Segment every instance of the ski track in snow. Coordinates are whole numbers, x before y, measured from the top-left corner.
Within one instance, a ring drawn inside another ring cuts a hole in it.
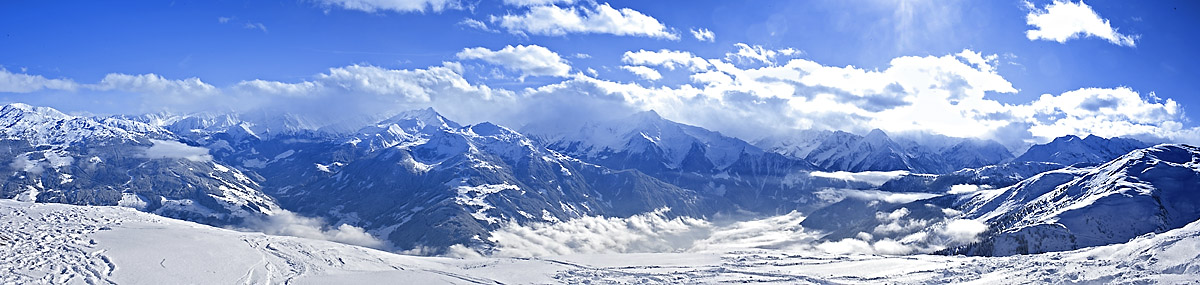
[[[1164,234],[1143,236],[1128,243],[1066,252],[1006,257],[833,255],[763,250],[725,251],[702,253],[644,253],[568,255],[537,258],[487,258],[465,259],[407,256],[324,241],[231,231],[142,213],[128,208],[45,204],[0,200],[0,284],[327,284],[331,283],[496,284],[558,283],[571,284],[614,284],[779,283],[783,284],[874,283],[968,283],[991,284],[1100,282],[1200,283],[1200,221]]]

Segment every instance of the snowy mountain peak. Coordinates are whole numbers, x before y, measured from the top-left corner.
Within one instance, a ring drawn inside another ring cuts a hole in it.
[[[423,129],[428,127],[456,129],[463,127],[457,123],[447,119],[431,107],[428,108],[419,109],[402,112],[377,124],[380,127],[393,124],[400,125],[401,127],[410,128]]]
[[[896,144],[888,135],[879,129],[872,129],[867,135],[862,138],[859,142],[865,144],[878,147],[891,146]]]
[[[1066,135],[1054,139],[1051,143],[1063,143],[1080,140],[1080,138],[1074,135]],[[1089,138],[1092,135],[1088,135]]]
[[[888,135],[883,131],[880,129],[875,128],[877,129],[873,129],[867,133],[864,137],[865,138],[882,139],[888,139]]]
[[[148,135],[155,139],[169,136],[169,132],[161,128],[143,123],[130,120],[115,118],[105,118],[101,119],[71,116],[49,107],[35,107],[20,103],[13,103],[0,108],[0,129],[0,137],[15,140],[24,140],[33,145],[53,145],[62,146],[87,140],[111,139],[132,140],[137,140]]]
[[[1106,162],[1137,149],[1149,147],[1150,145],[1136,140],[1117,137],[1111,138],[1106,138],[1090,135],[1082,139],[1073,135],[1069,135],[1057,138],[1048,143],[1032,146],[1023,154],[1014,160],[1018,162],[1032,161],[1045,162],[1052,162],[1066,165],[1083,164],[1097,164]]]
[[[658,122],[666,120],[654,110],[649,110],[647,111],[643,111],[634,114],[630,117],[635,119],[635,121],[644,122]]]
[[[36,107],[22,103],[10,103],[1,108],[0,109],[0,117],[3,117],[7,121],[11,119],[30,119],[34,120],[57,119],[63,119],[72,118],[72,116],[63,113],[55,109],[47,107]]]
[[[483,122],[478,124],[470,126],[469,129],[471,132],[479,136],[520,136],[519,133],[511,129],[488,122]]]

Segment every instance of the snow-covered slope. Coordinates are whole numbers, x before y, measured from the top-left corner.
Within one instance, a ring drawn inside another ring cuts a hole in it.
[[[269,284],[393,283],[444,284],[532,284],[633,283],[679,284],[684,283],[958,283],[1001,284],[1058,283],[1200,283],[1200,221],[1160,234],[1139,237],[1127,243],[1065,252],[1005,257],[838,255],[770,250],[751,250],[684,253],[598,254],[519,258],[478,258],[462,259],[406,256],[330,242],[232,231],[140,213],[127,208],[39,204],[0,199],[0,283],[107,284],[223,284],[236,283]]]
[[[1015,159],[1014,162],[1050,162],[1065,165],[1072,165],[1079,164],[1085,166],[1104,163],[1134,150],[1152,146],[1137,140],[1116,137],[1112,138],[1104,138],[1092,135],[1082,138],[1071,135],[1067,135],[1055,139],[1048,143],[1031,146],[1025,153]]]
[[[1187,145],[1160,145],[1154,147],[1136,150],[1099,166],[1082,169],[1069,169],[1047,172],[1008,188],[979,192],[958,208],[964,212],[965,217],[987,221],[991,226],[993,231],[984,242],[966,248],[960,252],[991,255],[1005,255],[1067,250],[1090,246],[1119,243],[1146,233],[1161,232],[1181,227],[1200,217],[1200,178],[1200,148]]]

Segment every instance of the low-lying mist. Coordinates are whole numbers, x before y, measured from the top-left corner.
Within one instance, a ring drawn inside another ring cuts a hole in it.
[[[453,246],[447,255],[457,257],[497,256],[502,257],[529,257],[578,254],[689,252],[718,252],[738,250],[782,250],[818,254],[864,254],[901,255],[931,253],[950,247],[976,242],[979,234],[987,230],[987,226],[979,221],[955,218],[962,213],[950,210],[942,211],[943,217],[914,217],[908,208],[902,207],[891,211],[876,211],[873,220],[863,221],[862,231],[847,238],[831,238],[827,232],[805,228],[802,224],[808,217],[798,211],[776,216],[763,216],[731,221],[726,218],[709,220],[690,217],[671,217],[667,208],[626,218],[604,217],[585,217],[556,223],[508,224],[492,233],[490,240],[496,246],[486,249],[474,249],[459,245]],[[866,195],[860,192],[846,194],[849,199],[872,198],[882,200],[897,199],[886,195]]]

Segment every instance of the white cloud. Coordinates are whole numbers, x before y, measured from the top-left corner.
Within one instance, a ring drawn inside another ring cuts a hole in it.
[[[950,189],[946,194],[960,194],[971,193],[979,191],[982,188],[978,185],[966,184],[959,184],[955,185],[952,185]]]
[[[963,244],[976,241],[977,236],[988,229],[987,225],[975,220],[959,219],[955,219],[946,222],[944,226],[939,232],[958,244]]]
[[[1018,106],[1012,111],[1015,115],[1028,119],[1031,126],[1029,130],[1034,136],[1047,139],[1070,134],[1093,134],[1105,137],[1122,136],[1157,136],[1165,138],[1171,138],[1189,130],[1181,129],[1185,120],[1182,108],[1177,102],[1171,99],[1162,100],[1151,94],[1145,97],[1126,86],[1116,88],[1086,88],[1065,92],[1057,96],[1045,94],[1035,101],[1027,105]]]
[[[443,63],[443,66],[433,66],[422,69],[391,69],[368,65],[354,65],[332,68],[328,72],[316,75],[312,80],[293,83],[260,80],[244,81],[234,86],[229,97],[235,98],[242,110],[262,108],[270,111],[301,115],[315,122],[355,124],[354,120],[368,121],[385,117],[400,111],[434,106],[440,112],[463,123],[470,123],[496,119],[501,111],[515,109],[514,92],[469,83],[461,74],[462,67],[455,63]]]
[[[224,23],[228,23],[228,22],[233,19],[229,17],[218,17],[218,22],[224,24]]]
[[[691,29],[690,31],[694,38],[695,38],[699,41],[715,42],[715,34],[711,30],[703,28],[699,29]]]
[[[732,250],[757,249],[772,249],[807,250],[811,248],[811,244],[819,238],[822,233],[807,231],[800,225],[806,218],[798,212],[792,212],[788,214],[765,218],[739,222],[713,229],[707,237],[695,241],[689,251],[698,252],[714,251],[721,252]]]
[[[4,68],[0,67],[0,92],[19,93],[26,93],[38,91],[46,89],[57,90],[74,90],[79,86],[74,81],[67,79],[48,79],[39,75],[32,75],[20,73],[13,73]]]
[[[828,242],[817,245],[817,248],[831,254],[841,255],[852,254],[867,254],[874,253],[874,249],[868,242],[856,239],[848,238],[833,242]]]
[[[824,189],[815,193],[824,200],[834,202],[847,198],[851,198],[868,201],[883,201],[894,204],[899,203],[907,203],[922,199],[932,198],[938,195],[936,194],[915,192],[909,193],[901,193],[884,191],[872,190],[836,189]]]
[[[503,0],[504,4],[508,5],[517,6],[535,6],[548,5],[560,3],[567,4],[572,4],[576,2],[575,0]]]
[[[255,29],[260,30],[265,33],[269,33],[267,28],[264,24],[260,23],[252,22],[247,22],[243,27],[247,29]]]
[[[468,18],[464,19],[457,24],[465,27],[493,33],[500,32],[496,30],[491,28],[485,23],[481,21],[474,19]]]
[[[270,81],[255,79],[256,80],[242,81],[235,85],[234,89],[247,93],[270,94],[275,95],[298,96],[302,96],[307,94],[311,94],[324,87],[320,83],[307,81],[298,83],[286,83],[275,81]]]
[[[810,173],[811,176],[828,178],[845,180],[849,181],[864,182],[872,185],[879,186],[887,182],[910,173],[907,171],[897,170],[899,171],[874,171],[854,172],[840,171],[830,172],[814,171]]]
[[[1081,1],[1077,3],[1069,1],[1055,0],[1055,2],[1047,5],[1040,9],[1032,9],[1026,17],[1027,24],[1037,28],[1026,31],[1027,38],[1031,40],[1046,40],[1064,43],[1069,40],[1082,37],[1095,37],[1104,39],[1114,44],[1125,46],[1134,47],[1138,35],[1128,35],[1119,33],[1110,23],[1107,19],[1102,18],[1089,6]],[[1026,2],[1027,7],[1034,7],[1031,3]]]
[[[623,36],[639,36],[679,40],[679,35],[671,31],[664,25],[656,19],[629,8],[616,9],[607,4],[594,4],[591,8],[582,7],[532,6],[525,14],[515,15],[492,16],[492,22],[496,22],[511,33],[518,34],[526,34],[560,36],[572,33],[584,33],[609,34]]]
[[[623,54],[622,62],[633,65],[660,66],[672,70],[678,67],[682,67],[687,68],[693,71],[700,71],[708,69],[711,66],[707,60],[696,56],[689,52],[683,51],[675,51],[663,49],[658,51],[649,51],[645,50],[633,51],[628,51]]]
[[[401,12],[424,12],[429,11],[436,12],[440,12],[447,9],[462,9],[461,3],[456,0],[319,0],[324,6],[338,7],[343,9],[364,11],[370,13],[386,11]]]
[[[186,144],[176,141],[157,140],[151,139],[152,145],[144,150],[141,157],[152,158],[160,158],[183,159],[200,162],[208,162],[213,160],[207,148],[190,146]]]
[[[656,70],[645,66],[634,66],[624,65],[626,66],[621,66],[621,68],[635,74],[641,78],[650,81],[655,81],[661,79],[662,75]]]
[[[219,92],[218,88],[214,86],[204,82],[197,78],[190,78],[179,80],[167,79],[154,73],[135,75],[115,73],[109,73],[99,83],[87,86],[96,90],[107,91],[111,90],[143,93],[159,95],[187,96],[206,95],[211,95]]]
[[[521,257],[574,254],[650,252],[670,252],[689,247],[692,241],[706,233],[712,226],[708,221],[684,217],[668,218],[666,213],[670,209],[661,209],[656,211],[627,218],[585,217],[557,223],[537,223],[526,225],[509,224],[502,228],[493,232],[490,239],[497,244],[491,255]]]
[[[989,229],[987,225],[974,220],[955,219],[947,220],[936,217],[930,220],[920,219],[912,217],[913,213],[906,208],[901,208],[891,212],[878,212],[876,216],[877,224],[872,233],[859,233],[853,238],[849,238],[816,244],[815,248],[831,254],[848,254],[852,253],[863,254],[904,255],[916,253],[929,253],[978,241],[978,236]],[[934,209],[938,208],[931,205],[925,205]],[[944,208],[941,212],[945,213]]]
[[[788,48],[776,50],[770,50],[758,45],[750,45],[743,43],[737,43],[738,50],[735,52],[726,54],[726,59],[734,63],[734,61],[743,63],[748,62],[757,62],[765,64],[775,64],[776,57],[783,56],[789,56],[800,55],[800,51],[792,48]]]
[[[563,77],[567,76],[571,68],[569,64],[556,53],[538,45],[520,45],[514,46],[510,45],[495,51],[480,47],[466,49],[456,54],[457,59],[477,59],[520,72],[522,79],[527,76],[550,76]]]
[[[266,217],[259,217],[248,219],[240,226],[234,229],[262,232],[266,234],[292,236],[313,239],[317,239],[381,249],[388,249],[387,243],[367,233],[364,229],[346,224],[335,226],[328,225],[323,219],[304,217],[286,210],[279,210]]]
[[[888,66],[869,69],[852,66],[830,66],[802,58],[783,59],[782,51],[737,44],[728,57],[706,59],[686,51],[628,51],[622,55],[620,68],[648,79],[663,77],[665,70],[687,73],[690,81],[648,85],[600,79],[592,68],[571,75],[572,68],[561,56],[540,46],[511,46],[496,50],[469,48],[460,53],[461,59],[479,59],[517,71],[523,76],[562,76],[566,81],[518,90],[507,90],[465,80],[462,63],[450,62],[418,69],[393,69],[369,65],[338,66],[307,80],[291,82],[249,80],[221,89],[194,78],[175,80],[152,74],[135,75],[111,74],[96,84],[78,84],[86,89],[116,91],[62,96],[72,98],[134,94],[118,105],[136,111],[169,109],[188,111],[222,109],[243,111],[260,108],[303,115],[316,122],[347,120],[342,114],[356,114],[360,120],[382,117],[402,110],[431,107],[462,123],[491,121],[512,127],[545,120],[572,124],[653,109],[669,119],[706,128],[748,140],[806,129],[828,129],[861,133],[877,128],[890,132],[926,132],[955,137],[994,139],[1014,149],[1062,135],[1134,136],[1143,139],[1155,138],[1190,143],[1200,142],[1200,128],[1191,127],[1179,102],[1125,88],[1085,88],[1060,94],[1046,94],[1032,102],[1000,102],[991,97],[1018,93],[1011,83],[997,72],[998,56],[968,50],[941,56],[901,57],[891,60]],[[3,72],[0,76],[22,84],[8,84],[10,92],[72,87],[74,82],[68,79],[49,80],[40,76]],[[22,98],[36,105],[40,97]]]

